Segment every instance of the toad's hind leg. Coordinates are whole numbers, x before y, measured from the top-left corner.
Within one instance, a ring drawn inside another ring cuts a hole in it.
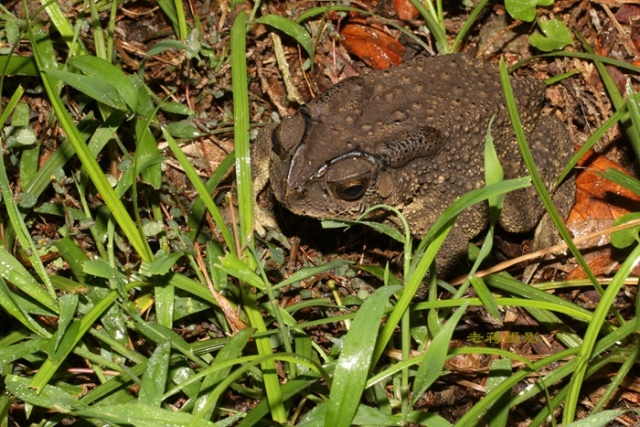
[[[567,178],[554,193],[554,187],[557,179],[569,160],[573,151],[573,146],[565,125],[553,117],[541,117],[536,127],[527,135],[529,147],[538,171],[548,191],[553,193],[553,202],[561,215],[565,220],[575,200],[575,181],[572,175]],[[510,232],[520,233],[532,230],[540,220],[544,211],[544,207],[534,187],[527,188],[506,194],[500,220],[501,227]],[[521,157],[517,143],[514,141],[504,156],[503,165],[505,172],[505,178],[511,178],[528,175]]]

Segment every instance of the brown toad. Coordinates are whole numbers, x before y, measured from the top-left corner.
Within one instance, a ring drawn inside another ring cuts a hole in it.
[[[506,179],[527,175],[505,106],[497,68],[489,63],[458,54],[436,57],[419,57],[413,61],[385,71],[375,71],[365,76],[346,79],[300,108],[297,114],[262,130],[253,149],[256,187],[263,187],[268,169],[268,179],[277,200],[293,213],[321,219],[337,218],[354,219],[374,204],[384,204],[397,207],[407,219],[414,236],[421,237],[449,205],[462,195],[484,185],[484,142],[490,119],[495,116],[491,131]],[[551,189],[572,152],[572,145],[565,125],[553,117],[541,115],[546,86],[534,78],[512,76],[511,81],[521,118],[534,159],[547,187]],[[484,203],[473,206],[460,215],[436,261],[439,273],[444,273],[466,253],[469,240],[479,234],[488,224],[488,206]],[[502,228],[511,232],[530,231],[542,217],[543,207],[534,189],[530,187],[506,195],[499,222]],[[565,216],[573,202],[573,181],[569,180],[557,203]]]

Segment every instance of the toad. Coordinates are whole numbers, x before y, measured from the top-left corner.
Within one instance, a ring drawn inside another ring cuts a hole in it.
[[[507,113],[497,68],[488,62],[459,54],[436,57],[421,57],[391,69],[345,79],[299,109],[296,115],[284,118],[280,124],[267,126],[260,133],[252,151],[256,190],[261,189],[268,179],[276,199],[293,213],[320,219],[354,219],[375,204],[385,204],[397,207],[407,219],[413,236],[420,238],[451,203],[464,194],[485,185],[484,160],[484,143],[490,120],[496,116],[490,129],[506,179],[528,175]],[[523,127],[537,167],[550,191],[574,150],[566,126],[556,118],[542,113],[545,91],[544,83],[532,77],[511,76],[511,81]],[[488,224],[488,205],[484,203],[469,208],[459,216],[436,260],[437,274],[446,274],[466,253],[469,240],[477,236]],[[500,226],[508,232],[520,233],[533,230],[545,210],[534,188],[530,187],[506,194],[499,220]],[[566,216],[574,200],[573,181],[570,177],[554,198],[562,214]],[[393,222],[398,220],[383,216],[384,221]]]

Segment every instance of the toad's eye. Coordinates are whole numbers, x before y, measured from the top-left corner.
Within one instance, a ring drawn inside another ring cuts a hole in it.
[[[376,163],[373,157],[363,153],[357,152],[351,152],[332,160],[324,172],[324,179],[326,187],[333,196],[347,202],[352,202],[361,199],[375,180]]]
[[[335,194],[340,198],[347,201],[354,201],[360,199],[365,193],[369,185],[368,179],[361,179],[339,184],[335,186]]]

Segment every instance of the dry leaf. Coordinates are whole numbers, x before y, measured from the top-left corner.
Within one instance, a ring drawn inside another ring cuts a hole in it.
[[[372,27],[361,24],[348,24],[340,31],[343,38],[343,43],[348,52],[357,56],[370,66],[377,69],[385,69],[400,63],[402,59],[404,51],[403,45],[390,35],[383,31]]]
[[[603,172],[610,168],[629,174],[625,169],[605,157],[589,151],[578,163],[585,168],[576,177],[576,203],[571,211],[567,220],[567,226],[574,236],[578,237],[593,233],[611,227],[615,219],[632,211],[637,211],[640,203],[640,198],[633,192],[600,176],[597,172]],[[595,275],[609,275],[617,269],[618,262],[615,258],[615,250],[609,244],[609,236],[603,236],[597,241],[590,242],[589,247],[598,248],[582,254]],[[567,279],[576,279],[586,277],[582,268],[577,268],[569,273]]]
[[[600,176],[597,172],[603,172],[610,168],[615,169],[629,175],[628,171],[605,157],[597,155],[590,150],[579,163],[585,169],[578,173],[576,180],[576,203],[567,220],[567,224],[588,219],[615,219],[633,211],[637,211],[640,204],[640,197],[631,191]]]
[[[419,12],[415,6],[408,0],[393,0],[393,7],[396,12],[399,19],[408,21],[409,20],[413,20],[419,18]]]

